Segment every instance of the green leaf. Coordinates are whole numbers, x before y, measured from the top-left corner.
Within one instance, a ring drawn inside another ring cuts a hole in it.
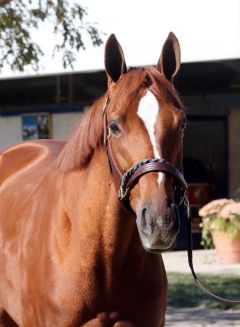
[[[64,68],[71,67],[73,68],[73,64],[76,60],[76,52],[85,49],[85,43],[81,31],[86,31],[85,35],[89,38],[94,46],[98,46],[102,44],[101,34],[97,29],[95,25],[84,21],[88,14],[85,8],[80,5],[78,1],[54,0],[40,0],[36,1],[27,0],[22,1],[10,2],[6,5],[0,7],[0,68],[8,65],[12,69],[22,71],[28,66],[32,66],[33,70],[38,70],[40,58],[44,54],[39,45],[33,42],[30,30],[40,28],[46,20],[52,27],[52,31],[61,37],[55,38],[59,40],[53,47],[53,56],[56,51],[62,52],[62,62]]]

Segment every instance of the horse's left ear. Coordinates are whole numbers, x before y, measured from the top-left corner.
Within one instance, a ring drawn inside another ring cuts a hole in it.
[[[105,48],[105,68],[108,76],[109,82],[114,81],[112,82],[117,82],[121,76],[125,73],[126,73],[127,69],[124,57],[124,54],[122,49],[114,34],[112,34],[108,39]]]
[[[167,39],[164,44],[162,50],[162,52],[158,61],[157,65],[157,69],[163,74],[164,74],[167,79],[173,81],[174,78],[178,72],[181,64],[180,51],[180,46],[178,40],[174,34],[174,33],[170,32]]]

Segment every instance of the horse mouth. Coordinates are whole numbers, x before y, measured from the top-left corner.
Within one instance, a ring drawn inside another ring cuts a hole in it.
[[[172,251],[176,245],[176,241],[174,241],[169,247],[163,248],[150,248],[146,247],[143,245],[145,251],[151,253],[156,254],[160,254],[168,251]]]
[[[152,253],[158,254],[161,253],[168,251],[170,251],[175,247],[176,243],[176,235],[167,240],[163,241],[158,237],[152,238],[148,238],[143,232],[139,231],[140,239],[143,247],[147,252]]]

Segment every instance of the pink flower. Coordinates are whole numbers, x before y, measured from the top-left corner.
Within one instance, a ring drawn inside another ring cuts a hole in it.
[[[221,210],[219,213],[219,217],[224,218],[222,219],[227,219],[232,220],[238,217],[240,217],[240,202],[233,202],[235,203],[230,203],[225,205]]]
[[[227,205],[236,203],[235,202],[235,201],[231,199],[225,199],[225,198],[223,199],[213,200],[204,206],[199,210],[199,214],[201,217],[205,217],[209,216],[218,215],[222,208],[226,206]]]

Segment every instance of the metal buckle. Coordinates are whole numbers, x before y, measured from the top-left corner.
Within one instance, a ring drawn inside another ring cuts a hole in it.
[[[190,206],[189,201],[186,195],[184,195],[183,201],[184,205],[184,208],[186,212],[187,218],[188,219],[192,218],[190,216]]]
[[[121,187],[120,188],[118,192],[118,196],[119,200],[123,200],[127,195],[129,191],[129,188],[125,188]]]

